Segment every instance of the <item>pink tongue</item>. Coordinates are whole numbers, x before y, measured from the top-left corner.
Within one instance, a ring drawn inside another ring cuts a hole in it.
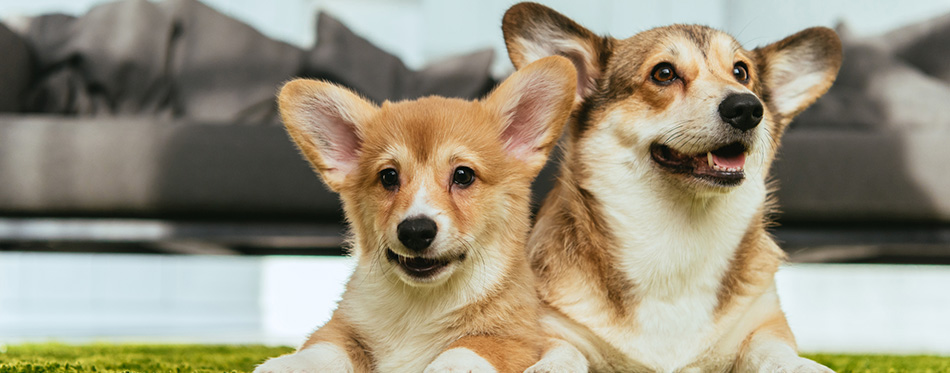
[[[716,155],[714,152],[712,155],[714,163],[720,167],[733,168],[743,168],[745,161],[745,154],[741,153],[737,155],[729,157],[723,157]]]

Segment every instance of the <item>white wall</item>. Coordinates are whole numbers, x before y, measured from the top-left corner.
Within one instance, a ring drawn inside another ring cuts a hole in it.
[[[765,44],[782,38],[798,30],[817,25],[832,27],[842,20],[858,35],[872,35],[950,12],[950,0],[907,0],[903,1],[883,0],[844,1],[826,0],[802,0],[790,1],[772,0],[768,1],[746,0],[724,0],[725,7],[729,10],[725,13],[725,30],[735,35],[748,47]]]
[[[202,0],[217,9],[250,24],[270,36],[304,47],[310,46],[314,39],[315,12],[322,9],[330,12],[354,30],[383,48],[401,57],[409,66],[417,68],[440,57],[486,47],[496,49],[496,73],[501,73],[511,68],[507,60],[500,28],[500,20],[505,10],[518,0]],[[846,21],[857,34],[864,35],[879,33],[893,28],[950,12],[949,0],[844,0],[840,1],[818,0],[679,0],[657,1],[613,0],[539,0],[597,32],[623,38],[651,27],[673,23],[701,23],[722,29],[733,34],[748,47],[767,44],[806,27],[818,25],[833,26],[840,20]],[[80,14],[104,0],[0,0],[0,18],[57,11],[72,14]]]
[[[257,335],[263,326],[261,299],[263,270],[260,258],[239,257],[34,253],[0,252],[0,340],[81,338],[86,341],[100,337],[131,336],[142,338],[157,336],[227,335],[239,332]]]
[[[260,343],[298,346],[313,329],[329,320],[355,263],[351,257],[237,257],[32,253],[0,252],[0,344],[51,340],[81,343],[100,341],[162,343]],[[945,287],[950,281],[950,266],[815,264],[784,265],[777,275],[777,290],[800,348],[807,352],[950,354],[950,318],[946,317],[950,296]]]

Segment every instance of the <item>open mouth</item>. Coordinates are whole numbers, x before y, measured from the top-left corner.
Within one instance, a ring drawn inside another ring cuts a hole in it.
[[[692,155],[683,154],[665,145],[655,144],[651,147],[651,157],[659,165],[674,173],[685,174],[707,181],[720,186],[736,186],[744,180],[744,170],[747,148],[741,143],[735,142],[704,153]]]
[[[391,250],[387,249],[386,256],[389,261],[398,264],[409,276],[422,280],[431,278],[440,273],[454,261],[451,259],[439,259],[419,257],[408,257],[397,254]],[[466,255],[463,253],[454,259],[460,261],[464,260]]]

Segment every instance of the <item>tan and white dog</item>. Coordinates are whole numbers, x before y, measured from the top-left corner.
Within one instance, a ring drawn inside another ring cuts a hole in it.
[[[538,4],[521,3],[506,11],[502,26],[511,60],[518,69],[546,56],[561,55],[572,59],[578,70],[577,105],[568,130],[559,181],[544,203],[528,244],[542,299],[557,311],[545,319],[546,326],[577,346],[588,357],[593,371],[623,372],[734,371],[828,371],[826,367],[799,356],[776,293],[774,276],[785,255],[766,231],[771,207],[767,175],[782,135],[791,119],[828,90],[835,78],[843,55],[837,34],[826,28],[810,28],[759,49],[745,50],[731,35],[703,26],[676,25],[648,30],[626,39],[598,36],[557,12]]]
[[[352,234],[352,252],[358,263],[331,321],[314,332],[297,352],[269,360],[257,368],[256,372],[521,372],[536,363],[545,351],[572,351],[577,358],[569,361],[586,369],[586,362],[577,350],[544,338],[540,324],[540,308],[534,278],[525,254],[525,245],[530,228],[530,186],[561,134],[571,112],[577,83],[574,65],[564,57],[543,58],[511,76],[483,100],[475,102],[435,97],[375,106],[346,89],[323,82],[302,79],[286,83],[279,95],[280,111],[289,134],[328,186],[340,194]]]

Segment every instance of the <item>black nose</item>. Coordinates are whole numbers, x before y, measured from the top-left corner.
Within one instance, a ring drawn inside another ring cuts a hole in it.
[[[756,127],[761,121],[763,113],[763,107],[760,100],[753,94],[743,93],[745,94],[732,94],[726,97],[719,106],[719,114],[723,121],[740,130],[745,131]]]
[[[437,225],[433,220],[427,217],[413,217],[402,221],[398,224],[397,229],[398,239],[402,242],[405,247],[415,252],[419,252],[429,247],[436,236],[437,232]]]

